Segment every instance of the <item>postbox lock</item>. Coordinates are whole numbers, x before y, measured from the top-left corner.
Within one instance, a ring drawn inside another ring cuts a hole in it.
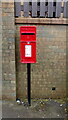
[[[30,42],[27,42],[27,44],[30,44]]]

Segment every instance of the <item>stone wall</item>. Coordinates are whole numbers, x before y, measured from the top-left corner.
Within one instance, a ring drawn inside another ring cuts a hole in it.
[[[37,29],[37,63],[35,64],[31,64],[31,97],[34,98],[62,98],[66,96],[66,25],[36,25]],[[19,45],[20,41],[20,30],[19,32],[20,26],[24,26],[24,24],[17,24],[16,27],[16,61],[16,71],[17,89],[17,97],[22,98],[20,99],[26,98],[27,94],[27,65],[25,64],[20,63],[20,49]],[[32,25],[30,24],[25,24],[25,26]],[[34,25],[36,24],[31,24]],[[56,90],[51,90],[54,89]]]
[[[15,31],[14,16],[14,2],[10,2],[12,1],[8,2],[3,2],[2,5],[2,67],[3,65],[2,70],[2,75],[3,79],[2,86],[3,89],[2,90],[3,99],[8,99],[12,100],[10,99],[16,100],[16,86],[15,71]]]
[[[2,3],[2,8],[0,5],[0,9],[2,9],[2,79],[3,77],[2,88],[3,88],[2,91],[3,99],[10,99],[16,100],[16,96],[17,97],[22,99],[27,98],[27,64],[24,64],[20,63],[20,26],[36,25],[37,29],[37,60],[36,64],[31,64],[31,97],[34,98],[61,98],[66,97],[66,34],[68,26],[66,28],[66,20],[60,20],[58,18],[58,25],[56,25],[57,20],[57,18],[55,23],[55,17],[52,23],[52,19],[49,19],[49,23],[47,19],[41,21],[41,17],[40,20],[38,17],[38,20],[34,18],[33,19],[31,18],[23,18],[23,20],[22,22],[22,18],[16,19],[14,17],[14,3],[12,2],[5,3]],[[52,24],[56,23],[55,24],[55,25]],[[59,24],[62,23],[61,25]],[[26,22],[27,20],[27,24]],[[46,20],[46,24],[45,22]],[[16,25],[15,23],[16,21]],[[19,23],[20,21],[20,25]]]

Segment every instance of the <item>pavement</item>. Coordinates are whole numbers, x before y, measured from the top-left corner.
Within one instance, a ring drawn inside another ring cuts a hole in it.
[[[67,107],[68,105],[65,101],[59,100],[45,99],[43,100],[40,99],[36,100],[32,100],[31,105],[32,106],[28,106],[27,102],[21,103],[19,104],[18,105],[16,101],[2,101],[2,118],[68,118],[68,111]],[[1,112],[1,108],[0,110]]]

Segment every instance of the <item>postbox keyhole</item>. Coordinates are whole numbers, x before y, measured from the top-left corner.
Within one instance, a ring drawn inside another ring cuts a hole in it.
[[[27,44],[30,44],[30,42],[27,42]]]

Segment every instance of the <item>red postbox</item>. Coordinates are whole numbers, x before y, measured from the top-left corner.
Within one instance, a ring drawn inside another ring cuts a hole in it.
[[[21,26],[20,29],[20,62],[23,63],[36,63],[36,27],[34,26]]]

